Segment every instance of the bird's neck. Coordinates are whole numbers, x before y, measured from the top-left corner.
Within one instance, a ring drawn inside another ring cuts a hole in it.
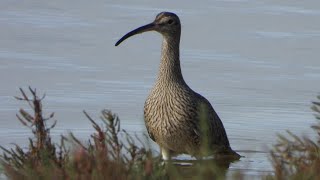
[[[184,84],[185,83],[182,75],[180,64],[179,52],[180,38],[180,34],[179,36],[173,37],[164,36],[162,44],[162,48],[161,59],[158,77],[157,81],[163,83],[180,83]]]

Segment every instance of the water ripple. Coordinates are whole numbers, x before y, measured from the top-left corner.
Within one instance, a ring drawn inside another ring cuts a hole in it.
[[[24,25],[28,24],[28,25],[46,28],[58,28],[64,27],[85,26],[91,26],[92,24],[64,13],[55,13],[44,11],[37,11],[37,12],[29,10],[30,11],[27,10],[23,11],[4,11],[0,12],[0,22],[9,24],[18,25]]]

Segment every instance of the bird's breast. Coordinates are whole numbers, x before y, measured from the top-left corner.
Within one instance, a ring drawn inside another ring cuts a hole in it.
[[[194,121],[196,116],[196,101],[192,99],[192,97],[187,91],[179,89],[172,91],[165,90],[153,89],[149,95],[145,103],[144,112],[145,120],[147,127],[154,129],[159,129],[159,131],[164,132],[175,131],[182,128],[186,129],[186,127],[183,127],[188,125],[187,121]]]
[[[193,98],[191,93],[183,89],[171,87],[169,86],[168,88],[164,89],[160,89],[154,88],[150,93],[145,103],[145,109],[157,116],[154,118],[160,118],[166,120],[172,119],[177,121],[182,118],[186,118],[185,116],[189,115],[189,110],[195,108],[195,102]]]

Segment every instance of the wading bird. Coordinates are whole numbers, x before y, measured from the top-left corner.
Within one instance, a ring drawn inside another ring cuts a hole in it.
[[[172,155],[183,154],[189,154],[196,157],[201,157],[211,155],[224,155],[239,159],[241,156],[231,149],[225,129],[222,122],[217,114],[208,100],[191,89],[185,82],[181,71],[179,53],[179,49],[181,30],[181,26],[179,18],[176,14],[169,12],[161,12],[156,16],[155,20],[151,23],[138,28],[124,35],[115,45],[118,46],[121,42],[130,37],[137,34],[149,31],[155,31],[159,33],[163,36],[161,60],[158,76],[155,84],[145,102],[144,109],[144,118],[146,127],[150,138],[156,142],[160,147],[163,160],[169,160]]]

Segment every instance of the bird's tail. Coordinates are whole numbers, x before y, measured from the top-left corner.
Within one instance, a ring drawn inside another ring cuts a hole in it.
[[[242,156],[233,150],[232,151],[231,147],[228,148],[216,154],[216,158],[227,159],[231,161],[235,161],[239,160],[239,159],[244,156]]]

